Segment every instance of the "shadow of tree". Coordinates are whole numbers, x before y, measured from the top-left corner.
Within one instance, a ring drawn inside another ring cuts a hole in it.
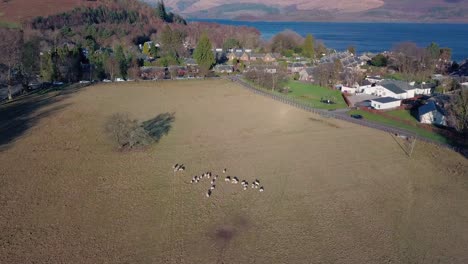
[[[155,117],[142,123],[142,127],[148,132],[148,134],[158,143],[162,136],[167,135],[172,127],[172,124],[175,120],[175,113],[162,113]]]
[[[11,102],[7,102],[0,105],[0,152],[8,149],[10,143],[14,142],[18,138],[26,133],[31,128],[37,124],[41,119],[49,116],[67,107],[69,104],[58,105],[45,110],[43,108],[50,105],[65,99],[86,86],[82,85],[72,85],[59,90],[55,89],[38,91],[24,96],[22,96]]]

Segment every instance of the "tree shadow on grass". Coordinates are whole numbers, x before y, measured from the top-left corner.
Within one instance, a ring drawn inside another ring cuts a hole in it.
[[[26,133],[29,129],[33,127],[43,118],[50,116],[55,113],[65,108],[70,104],[63,104],[55,106],[45,110],[43,108],[68,98],[73,94],[86,86],[80,85],[71,85],[58,90],[57,89],[41,90],[18,98],[11,102],[0,104],[0,151],[7,150],[11,143]]]
[[[175,113],[162,113],[155,117],[142,123],[142,126],[155,141],[158,142],[162,137],[163,136],[168,134],[172,127],[172,124],[175,120]]]

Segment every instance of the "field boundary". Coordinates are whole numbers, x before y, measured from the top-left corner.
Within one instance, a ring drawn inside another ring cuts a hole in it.
[[[372,122],[362,119],[356,119],[351,117],[344,112],[340,111],[337,112],[333,111],[319,109],[311,107],[293,99],[277,94],[272,93],[266,90],[255,87],[237,76],[230,77],[231,80],[238,83],[246,89],[257,94],[268,97],[272,99],[280,102],[321,116],[327,118],[333,118],[345,121],[359,125],[379,130],[393,134],[400,135],[408,137],[412,137],[418,140],[429,143],[455,151],[460,153],[467,157],[466,149],[438,142],[418,135],[413,132],[403,129],[384,125]]]

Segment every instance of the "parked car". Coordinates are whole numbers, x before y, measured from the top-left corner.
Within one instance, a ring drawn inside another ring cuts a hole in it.
[[[86,80],[82,80],[78,82],[81,84],[87,84],[91,82],[87,80]]]
[[[104,79],[103,81],[104,83],[108,83],[112,82],[112,81],[108,79]]]
[[[116,78],[115,81],[118,82],[124,82],[126,81],[122,78]]]
[[[357,119],[363,119],[363,116],[359,114],[352,114],[351,117]]]

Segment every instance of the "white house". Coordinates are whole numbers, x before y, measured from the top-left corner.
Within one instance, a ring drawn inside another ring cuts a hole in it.
[[[383,81],[384,79],[379,76],[368,76],[364,79],[372,83],[378,83]]]
[[[399,107],[401,104],[401,100],[399,99],[394,98],[390,97],[380,97],[382,98],[371,99],[371,105],[374,109],[381,110],[391,109]]]
[[[352,87],[341,86],[340,89],[342,93],[353,94],[355,94],[357,89],[358,88]]]
[[[214,71],[218,73],[232,73],[234,70],[232,65],[223,65],[219,64],[214,67]]]
[[[434,89],[434,85],[423,83],[421,84],[417,84],[413,85],[415,88],[415,95],[430,95],[432,92],[433,87]]]
[[[362,86],[358,88],[357,92],[382,97],[392,97],[398,99],[402,99],[413,98],[416,93],[416,87],[411,86],[407,83],[399,81],[391,80],[385,80],[369,85]]]
[[[447,125],[446,120],[446,116],[445,118],[444,111],[433,101],[428,101],[428,103],[419,107],[418,111],[419,119],[420,122],[426,124],[433,124],[445,126]]]
[[[464,89],[468,89],[468,82],[464,82],[460,84],[463,90]]]
[[[383,97],[387,96],[399,99],[404,99],[411,98],[415,96],[415,88],[406,83],[402,82],[394,81],[383,81],[379,83],[378,87],[382,87],[383,88],[377,90],[377,95]]]

